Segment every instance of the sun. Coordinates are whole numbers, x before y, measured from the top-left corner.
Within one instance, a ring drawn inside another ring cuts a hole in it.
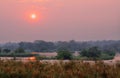
[[[30,15],[31,19],[36,19],[37,17],[37,15],[33,13],[33,14]]]
[[[42,16],[41,12],[37,11],[26,11],[26,13],[24,15],[25,22],[26,21],[30,23],[36,23],[41,21],[42,20]]]

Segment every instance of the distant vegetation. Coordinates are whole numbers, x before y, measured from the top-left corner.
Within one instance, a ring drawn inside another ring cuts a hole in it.
[[[118,62],[117,64],[111,65],[106,64],[102,62],[97,62],[96,60],[95,64],[85,63],[81,61],[77,61],[63,62],[52,62],[54,63],[46,62],[42,62],[38,61],[34,62],[29,62],[23,63],[25,62],[8,61],[1,61],[0,59],[0,78],[120,78],[120,63]]]
[[[39,40],[38,40],[34,42],[28,42],[12,43],[2,44],[0,50],[0,57],[14,57],[13,60],[0,60],[0,78],[120,78],[120,63],[118,60],[117,63],[108,64],[101,61],[99,60],[106,60],[113,59],[116,53],[120,52],[120,41],[101,41],[91,42],[93,41],[85,42],[77,42],[73,40],[68,42],[60,42],[62,41],[56,42],[47,42]],[[57,52],[57,56],[55,57],[46,57],[39,55],[30,53],[32,52]],[[16,60],[16,57],[32,57],[30,56],[35,56],[36,58],[36,60],[30,60],[26,62],[18,61],[13,61]],[[58,59],[58,61],[54,62],[40,62],[40,60],[44,60],[45,59],[49,60],[54,59]],[[78,56],[74,56],[73,54],[75,51],[79,52]],[[94,60],[94,62],[92,61],[93,62],[81,61],[83,60]],[[63,62],[59,60],[70,60],[72,61],[63,61]]]
[[[70,51],[74,52],[75,51],[80,51],[85,49],[88,48],[96,46],[97,47],[101,50],[105,51],[106,50],[111,50],[113,51],[114,49],[114,52],[120,52],[120,40],[118,41],[111,40],[105,41],[106,40],[102,41],[83,41],[83,42],[71,40],[72,41],[63,41],[53,42],[49,42],[41,40],[37,40],[33,42],[28,42],[12,43],[0,44],[1,49],[8,49],[13,51],[14,50],[18,48],[23,48],[25,51],[30,52],[55,52],[59,49],[61,48],[65,48],[69,50]]]
[[[91,48],[82,50],[80,54],[82,55],[80,56],[84,56],[90,58],[95,58],[93,59],[100,57],[101,56],[101,52],[97,47],[93,47]]]
[[[88,60],[92,59],[93,61],[93,59],[100,60],[106,60],[113,59],[116,53],[119,52],[120,52],[120,41],[111,41],[113,40],[105,41],[92,41],[80,42],[72,40],[67,42],[67,41],[50,42],[48,42],[41,40],[37,40],[33,42],[25,42],[15,43],[11,43],[1,44],[0,47],[0,55],[1,57],[8,56],[17,56],[21,57],[22,55],[22,57],[29,56],[27,57],[31,56],[35,56],[34,55],[30,53],[33,52],[56,52],[59,54],[55,57],[53,57],[49,58],[41,56],[37,56],[38,59],[63,59],[63,60],[67,59],[71,60],[72,59],[77,59]],[[78,57],[71,55],[76,51],[80,53],[80,55],[78,56],[76,56]]]
[[[4,49],[2,50],[1,48],[0,53],[0,57],[15,57],[13,58],[18,57],[27,57],[38,56],[36,54],[32,54],[28,52],[25,52],[25,50],[21,48],[19,48],[15,49],[14,51],[12,51],[8,49]]]
[[[109,60],[114,58],[115,54],[115,52],[111,50],[109,50],[105,51],[107,50],[103,51],[101,50],[97,47],[90,47],[92,48],[85,49],[80,52],[81,59],[85,60],[89,59],[88,60],[92,59],[93,60]],[[83,58],[83,57],[87,57],[88,58]]]
[[[60,49],[62,50],[59,50],[57,55],[57,59],[64,60],[72,60],[73,59],[73,55],[72,54],[69,50],[64,49]]]

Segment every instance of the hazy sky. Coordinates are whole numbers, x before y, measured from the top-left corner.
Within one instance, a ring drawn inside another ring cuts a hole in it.
[[[69,40],[74,39],[79,41],[88,40],[120,40],[120,0],[0,0],[0,42],[19,41],[26,41],[43,40],[52,41],[65,40]],[[33,13],[36,13],[37,19],[37,21],[30,18],[29,15]]]

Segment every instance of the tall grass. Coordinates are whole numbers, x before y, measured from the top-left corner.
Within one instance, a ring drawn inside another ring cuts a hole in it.
[[[0,60],[0,78],[120,78],[120,64],[118,63],[113,65],[109,65],[102,62],[95,62],[95,64],[87,63],[80,61],[61,62],[53,62],[55,63],[45,62],[36,61],[34,62],[24,62],[8,61],[4,61]]]

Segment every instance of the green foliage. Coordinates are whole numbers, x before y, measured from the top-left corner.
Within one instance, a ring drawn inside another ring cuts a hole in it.
[[[89,57],[95,57],[95,58],[100,56],[101,55],[101,51],[97,48],[99,47],[93,47],[88,49],[90,50],[88,51],[89,53]]]
[[[89,57],[89,54],[87,49],[85,49],[80,52],[81,56],[85,57],[83,56],[88,57]]]
[[[111,56],[107,54],[103,53],[102,54],[100,58],[102,60],[110,60],[114,58],[114,56]]]
[[[85,60],[89,60],[90,58],[102,60],[110,60],[114,58],[115,54],[115,52],[111,50],[103,50],[105,51],[100,50],[96,47],[92,47],[92,48],[82,50],[80,54],[82,57],[81,59]],[[86,57],[87,57],[87,58],[86,59]]]
[[[12,51],[8,49],[3,49],[3,52],[6,53],[10,53]]]
[[[0,47],[0,52],[1,54],[2,50]]]
[[[96,47],[91,47],[93,48],[85,49],[83,51],[82,50],[80,54],[83,56],[91,58],[96,58],[100,57],[101,53],[101,51]]]
[[[37,56],[37,54],[31,54],[31,53],[28,53],[24,51],[24,49],[21,48],[17,48],[14,52],[10,52],[10,50],[9,49],[3,49],[3,52],[2,53],[0,53],[0,57],[32,57],[32,56]],[[9,53],[10,52],[10,53]]]
[[[25,53],[24,49],[22,48],[17,48],[15,51],[15,53]]]
[[[24,53],[16,53],[18,54],[14,53],[9,54],[3,53],[1,55],[0,53],[0,57],[28,57],[37,56],[37,54]]]
[[[106,50],[102,53],[109,55],[110,56],[115,56],[116,53],[114,51],[110,50]]]
[[[98,47],[102,50],[114,50],[114,52],[120,52],[120,40],[117,41],[111,40],[95,41],[83,41],[81,42],[73,40],[68,41],[64,41],[50,42],[42,40],[37,40],[33,42],[28,42],[12,43],[7,43],[3,45],[0,46],[0,47],[4,49],[4,48],[9,49],[12,51],[20,47],[21,49],[22,47],[25,51],[36,52],[54,52],[61,47],[67,48],[69,50],[74,52],[75,51],[79,51],[80,49],[80,51],[86,48],[89,48],[93,46],[97,46]]]
[[[69,51],[65,49],[62,49],[58,51],[57,57],[58,59],[67,60],[71,60],[72,58],[72,53]]]

